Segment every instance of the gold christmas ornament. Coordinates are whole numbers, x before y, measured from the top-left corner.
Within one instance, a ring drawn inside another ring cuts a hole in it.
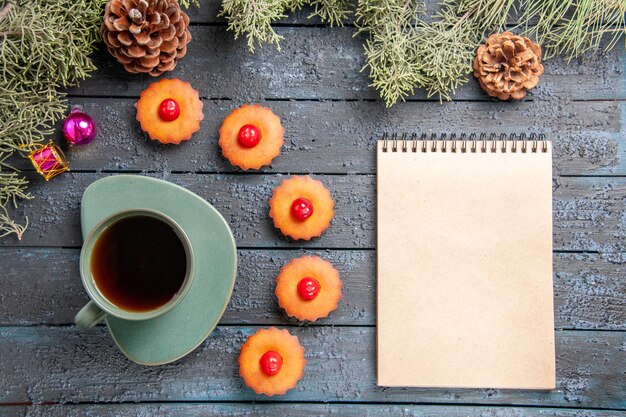
[[[177,0],[111,0],[106,4],[104,19],[101,29],[103,39],[110,53],[131,73],[146,73],[155,76],[174,69],[179,59],[185,56],[191,35],[188,29],[189,20],[187,15],[181,10]]]
[[[474,76],[478,79],[481,86],[489,95],[504,100],[511,99],[522,99],[530,89],[534,88],[539,83],[539,78],[544,72],[544,68],[541,62],[541,47],[526,37],[514,35],[511,31],[498,34],[493,34],[488,38],[487,43],[479,47],[473,64]]]

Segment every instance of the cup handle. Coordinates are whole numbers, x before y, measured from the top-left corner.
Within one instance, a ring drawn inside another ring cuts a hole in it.
[[[85,330],[89,329],[93,327],[100,322],[106,317],[108,313],[101,309],[97,304],[92,301],[90,301],[77,313],[74,319],[75,323],[81,330]]]

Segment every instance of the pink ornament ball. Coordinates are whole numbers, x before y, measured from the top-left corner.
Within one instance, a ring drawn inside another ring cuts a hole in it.
[[[96,137],[97,131],[95,122],[89,115],[81,111],[74,109],[64,122],[63,130],[66,140],[72,145],[84,145],[90,143]]]

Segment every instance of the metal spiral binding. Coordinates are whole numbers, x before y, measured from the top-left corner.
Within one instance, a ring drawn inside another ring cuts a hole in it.
[[[382,151],[387,153],[391,146],[391,152],[419,152],[449,152],[456,153],[459,149],[456,143],[461,141],[460,152],[483,153],[489,152],[494,153],[498,152],[498,143],[501,154],[508,152],[507,143],[511,142],[510,152],[514,153],[518,152],[527,153],[529,149],[534,153],[540,151],[545,153],[548,149],[548,143],[545,135],[532,133],[528,136],[526,133],[514,134],[501,133],[498,138],[497,133],[490,133],[488,139],[486,133],[482,133],[477,137],[476,133],[467,134],[462,132],[458,138],[456,133],[449,134],[443,133],[439,135],[432,133],[429,138],[426,133],[422,133],[419,139],[417,133],[412,133],[410,139],[407,133],[403,132],[399,139],[397,131],[390,134],[384,132]],[[518,150],[518,142],[522,142],[521,149]],[[397,142],[401,142],[400,148]],[[421,142],[421,147],[417,145]]]

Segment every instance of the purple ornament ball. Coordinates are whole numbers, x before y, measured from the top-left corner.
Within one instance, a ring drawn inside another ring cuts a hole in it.
[[[63,127],[64,136],[71,145],[84,145],[90,143],[96,136],[97,131],[95,121],[87,114],[78,110],[74,110],[65,120]]]

